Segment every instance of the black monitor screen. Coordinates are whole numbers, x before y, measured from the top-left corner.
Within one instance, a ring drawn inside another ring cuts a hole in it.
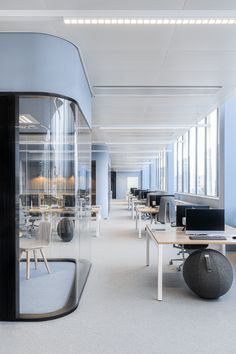
[[[37,195],[31,195],[31,205],[34,207],[38,207],[39,205],[39,196]]]
[[[134,194],[134,191],[138,188],[130,188],[130,193]]]
[[[64,203],[64,207],[75,207],[75,196],[69,195],[64,195],[63,197]]]
[[[177,227],[181,227],[184,226],[182,222],[183,217],[186,217],[186,209],[209,209],[209,206],[205,205],[177,205],[176,214],[176,225]]]
[[[224,209],[186,209],[186,230],[197,231],[224,231],[225,226],[224,217]]]
[[[32,194],[23,194],[20,196],[21,200],[23,206],[32,207],[39,207],[39,195],[35,194],[36,195]]]
[[[146,199],[147,198],[147,194],[150,192],[146,190],[141,190],[139,193],[139,198],[142,199]]]
[[[135,195],[133,196],[139,196],[140,189],[135,189],[133,194]]]

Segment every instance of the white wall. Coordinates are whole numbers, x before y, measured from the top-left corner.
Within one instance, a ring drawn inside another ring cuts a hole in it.
[[[127,189],[127,177],[138,177],[139,179],[139,188],[141,185],[141,173],[139,172],[117,172],[116,175],[116,198],[119,199],[124,199],[126,195]]]

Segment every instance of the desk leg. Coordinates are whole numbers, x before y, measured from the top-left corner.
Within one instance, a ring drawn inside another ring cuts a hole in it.
[[[162,299],[162,276],[163,268],[162,270],[163,262],[163,245],[158,244],[158,282],[157,287],[158,285],[157,294],[157,298],[160,302]]]
[[[136,225],[136,231],[137,229],[138,217],[137,206],[136,208],[136,217],[135,221]]]
[[[96,215],[96,237],[99,237],[100,235],[100,222],[101,216],[99,211]]]
[[[226,245],[224,244],[222,244],[222,253],[225,257],[226,255]]]
[[[142,227],[141,222],[141,212],[138,213],[139,219],[139,236],[137,237],[141,238],[141,225]]]
[[[146,266],[149,266],[150,262],[150,238],[148,232],[146,232]]]
[[[134,202],[132,202],[132,220],[134,220]]]
[[[128,197],[128,210],[130,210],[130,197]]]

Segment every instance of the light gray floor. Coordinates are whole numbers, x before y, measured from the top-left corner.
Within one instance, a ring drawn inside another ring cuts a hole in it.
[[[75,272],[75,263],[71,262],[49,262],[51,273],[48,275],[44,262],[39,261],[37,270],[33,267],[35,263],[31,262],[31,275],[29,280],[26,279],[25,274],[26,262],[21,262],[20,269],[20,312],[23,314],[36,314],[53,312],[62,308],[66,303],[70,293],[74,278]]]
[[[124,203],[117,203],[112,205],[111,218],[102,222],[100,239],[93,239],[92,250],[93,266],[78,309],[69,316],[49,322],[33,323],[0,323],[0,353],[9,354],[21,353],[48,354],[56,353],[65,354],[170,354],[209,353],[224,354],[236,352],[236,280],[231,291],[219,300],[213,301],[205,301],[196,297],[186,288],[181,274],[176,272],[176,268],[167,265],[169,258],[174,254],[171,246],[165,260],[164,293],[164,301],[160,302],[155,301],[157,276],[156,267],[156,248],[152,243],[151,250],[151,264],[150,268],[145,268],[145,239],[138,239],[134,228],[134,224]],[[236,254],[231,254],[230,258],[235,270],[236,264]]]

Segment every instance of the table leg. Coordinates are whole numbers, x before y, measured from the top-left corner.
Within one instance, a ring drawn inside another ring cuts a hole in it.
[[[130,210],[130,197],[128,197],[128,210]]]
[[[96,237],[99,237],[100,235],[100,213],[99,211],[96,215]]]
[[[226,253],[226,245],[224,244],[222,244],[222,253],[225,257]]]
[[[148,232],[146,232],[146,266],[149,266],[150,262],[150,238]]]
[[[132,202],[132,218],[134,221],[134,202]]]
[[[136,225],[136,231],[137,229],[138,217],[137,206],[136,208],[136,217],[135,221]]]
[[[138,214],[139,216],[139,236],[137,237],[141,238],[141,225],[142,227],[141,222],[141,214],[140,210]]]
[[[157,293],[157,300],[161,301],[162,299],[162,274],[163,256],[163,245],[158,244],[158,275],[157,288],[158,286]]]

